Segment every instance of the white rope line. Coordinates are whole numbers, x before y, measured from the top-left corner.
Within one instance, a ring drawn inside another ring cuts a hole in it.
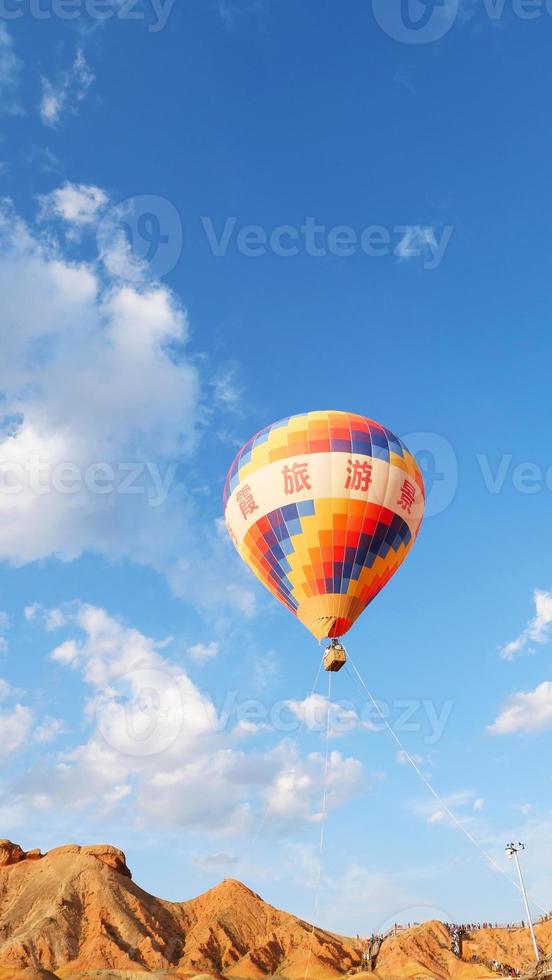
[[[348,659],[361,685],[384,724],[386,729],[398,746],[406,759],[430,793],[438,802],[441,808],[455,825],[477,849],[493,868],[515,887],[518,892],[523,893],[520,885],[506,873],[453,812],[427,778],[409,753],[392,727],[388,722],[378,703],[371,693],[354,663],[349,655]],[[535,900],[531,900],[534,905],[544,913],[547,911]]]
[[[330,723],[331,715],[331,684],[332,672],[328,671],[328,700],[325,738],[326,742],[323,789],[321,812],[321,823],[319,843],[318,868],[317,872],[315,901],[307,962],[304,976],[304,980],[308,980],[308,976],[311,962],[313,942],[319,910],[322,872],[322,864],[325,839],[325,828],[327,812],[327,801],[329,758]]]

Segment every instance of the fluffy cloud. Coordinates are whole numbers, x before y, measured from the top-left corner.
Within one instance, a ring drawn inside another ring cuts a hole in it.
[[[141,291],[122,285],[118,289],[102,282],[93,266],[73,263],[35,237],[8,209],[0,217],[0,285],[4,304],[3,353],[0,381],[5,397],[0,425],[0,510],[1,514],[0,557],[20,563],[51,555],[72,559],[88,547],[119,551],[134,537],[141,548],[137,504],[147,523],[162,506],[170,460],[186,453],[193,443],[198,395],[198,375],[183,356],[175,357],[170,350],[172,344],[184,345],[188,330],[187,314],[161,285]]]
[[[9,628],[9,618],[7,613],[0,611],[0,654],[7,652],[8,644],[5,634]]]
[[[57,189],[46,195],[42,195],[39,199],[40,208],[39,219],[43,221],[54,218],[60,218],[74,230],[94,224],[97,220],[99,215],[108,203],[109,198],[105,191],[95,186],[79,185],[66,182],[64,186]]]
[[[83,101],[95,79],[94,75],[89,66],[81,49],[78,49],[73,63],[69,70],[59,73],[54,79],[42,78],[42,93],[39,110],[41,120],[46,127],[57,128],[61,126],[65,116],[78,114],[78,104]]]
[[[98,262],[75,262],[55,240],[55,225],[44,234],[20,220],[8,203],[0,211],[0,288],[3,298],[2,355],[0,385],[4,395],[0,415],[0,559],[20,564],[51,556],[71,561],[88,549],[150,565],[167,576],[175,593],[184,596],[203,610],[237,609],[245,617],[254,612],[254,594],[242,578],[223,525],[204,526],[198,517],[194,500],[187,488],[184,468],[196,446],[201,415],[199,373],[185,353],[189,330],[188,315],[173,293],[158,282],[136,285],[111,280]],[[99,188],[67,185],[42,199],[41,215],[61,219],[65,225],[85,232],[107,199]]]
[[[508,699],[504,708],[494,722],[487,728],[492,735],[507,735],[521,732],[532,734],[552,729],[552,682],[544,681],[534,691],[516,693]]]
[[[277,770],[265,794],[265,798],[270,816],[277,819],[310,821],[317,822],[324,818],[321,809],[321,794],[323,785],[326,781],[326,807],[331,810],[341,805],[362,787],[363,766],[356,758],[345,757],[336,751],[329,753],[327,774],[324,756],[320,753],[311,753],[302,761],[295,748],[290,756],[285,745],[277,748],[268,758],[268,762],[277,763]]]
[[[475,793],[470,790],[459,790],[442,798],[441,804],[430,797],[426,799],[412,802],[410,808],[414,814],[425,819],[428,824],[433,825],[445,823],[455,826],[447,810],[457,815],[457,811],[465,811],[467,807],[476,812],[480,810],[483,801],[475,797]],[[466,829],[470,829],[473,819],[463,812],[461,816],[461,822]]]
[[[373,728],[370,724],[361,722],[352,704],[328,703],[328,697],[313,693],[302,701],[287,701],[286,705],[295,717],[310,731],[328,732],[330,738],[346,735],[360,728],[367,729]]]
[[[208,644],[198,643],[191,646],[188,650],[188,656],[194,661],[201,664],[213,659],[218,655],[219,649],[219,644],[213,641]]]
[[[552,593],[540,590],[534,590],[535,614],[521,634],[517,638],[503,646],[500,650],[501,659],[511,661],[524,652],[530,643],[544,644],[550,641],[550,632],[552,625]]]
[[[24,615],[27,622],[36,621],[40,622],[44,629],[48,632],[54,631],[65,624],[65,617],[61,609],[46,610],[38,603],[33,603],[24,609]]]
[[[33,724],[33,713],[31,709],[15,702],[20,696],[22,692],[16,691],[4,680],[0,677],[0,762],[4,765],[15,752],[25,746],[30,737]]]
[[[26,696],[24,691],[14,688],[4,679],[0,677],[0,762],[5,765],[17,752],[32,748],[36,744],[45,744],[54,740],[63,730],[63,725],[60,720],[47,716],[37,719],[37,713],[31,708],[21,703]]]
[[[42,721],[36,728],[34,732],[34,740],[38,743],[43,745],[53,741],[65,731],[65,726],[61,719],[45,717]]]
[[[403,263],[422,256],[426,261],[435,259],[436,254],[440,248],[437,238],[435,229],[431,226],[419,226],[413,226],[405,227],[403,236],[395,248],[395,254],[399,261]],[[443,242],[447,233],[450,239],[450,232],[443,232]]]
[[[255,811],[262,807],[276,824],[318,821],[326,771],[324,755],[315,752],[302,759],[295,746],[285,740],[267,752],[236,750],[235,735],[248,734],[231,727],[230,719],[219,716],[211,699],[197,688],[180,666],[165,654],[171,639],[155,640],[113,618],[103,609],[77,603],[65,607],[56,618],[55,611],[34,610],[33,619],[41,626],[58,619],[65,634],[51,652],[51,660],[61,668],[78,672],[90,690],[85,713],[92,730],[88,740],[59,756],[54,764],[31,771],[17,784],[20,797],[26,801],[41,800],[41,805],[76,811],[117,812],[125,800],[133,799],[133,811],[141,822],[157,826],[183,826],[232,835],[250,829]],[[333,751],[328,759],[327,804],[330,809],[341,805],[361,787],[363,772],[361,762]]]
[[[25,744],[29,735],[33,721],[32,710],[17,703],[11,710],[0,711],[0,760],[4,764],[11,755]]]
[[[23,112],[19,99],[19,84],[22,67],[22,63],[15,53],[12,39],[5,25],[0,22],[0,114],[9,115],[19,115]]]
[[[215,852],[207,854],[193,854],[191,860],[193,865],[205,871],[209,872],[213,871],[217,872],[223,869],[229,869],[238,863],[238,859],[233,855],[228,854],[224,852]]]

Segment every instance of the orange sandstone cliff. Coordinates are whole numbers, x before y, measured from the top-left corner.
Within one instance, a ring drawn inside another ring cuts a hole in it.
[[[304,980],[307,967],[309,980],[321,980],[351,974],[358,980],[366,980],[368,973],[361,973],[363,943],[312,926],[297,917],[274,908],[240,882],[229,879],[195,899],[180,903],[166,902],[143,891],[132,880],[123,852],[109,845],[60,847],[42,856],[39,850],[27,852],[8,841],[0,841],[0,980],[139,980],[143,978],[227,978],[254,980],[275,975],[288,980]],[[520,968],[531,961],[530,940],[524,931],[484,930],[465,940],[462,960],[452,954],[449,934],[443,923],[429,922],[385,939],[374,966],[379,980],[496,980],[498,974],[484,965],[493,958]],[[552,954],[552,921],[537,927],[542,953]]]

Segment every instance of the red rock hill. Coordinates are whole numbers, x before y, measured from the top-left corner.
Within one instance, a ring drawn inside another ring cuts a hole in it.
[[[0,980],[138,980],[145,977],[186,978],[204,975],[249,980],[277,975],[288,980],[303,980],[309,962],[309,980],[321,980],[351,973],[364,980],[369,974],[359,974],[363,947],[361,942],[313,927],[297,917],[274,908],[239,881],[228,880],[195,899],[180,903],[165,902],[143,891],[132,881],[123,852],[109,845],[60,847],[42,856],[39,850],[27,852],[8,841],[0,841]],[[469,961],[478,955],[483,964],[494,958],[518,968],[531,960],[530,939],[525,931],[484,930],[465,940],[463,960],[452,954],[448,932],[441,922],[429,922],[405,931],[383,943],[374,975],[384,980],[481,980],[498,976],[484,965]],[[552,954],[552,921],[537,927],[543,953]]]

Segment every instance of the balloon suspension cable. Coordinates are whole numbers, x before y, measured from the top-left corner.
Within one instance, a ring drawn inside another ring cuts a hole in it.
[[[427,778],[403,744],[395,731],[388,721],[379,704],[370,691],[356,666],[349,655],[348,662],[352,668],[361,687],[364,691],[381,719],[387,731],[399,748],[403,756],[416,773],[421,781],[430,793],[438,802],[442,811],[446,814],[457,829],[461,831],[464,835],[492,867],[496,871],[506,879],[518,892],[522,891],[520,885],[506,873],[489,853],[485,849],[450,808]],[[533,898],[531,903],[544,913],[547,911]]]
[[[321,805],[318,863],[315,888],[315,900],[307,961],[303,980],[308,980],[314,936],[319,912],[324,844],[325,840],[325,828],[327,813],[327,797],[329,762],[329,748],[331,713],[331,683],[332,673],[328,672],[328,679],[327,711],[325,739],[326,744],[323,783],[323,791]]]
[[[266,803],[262,817],[253,836],[248,840],[247,849],[248,854],[251,849],[257,842],[266,824],[270,810],[271,802],[269,797]],[[291,759],[293,753],[296,748],[306,723],[306,712],[301,720],[296,734],[290,744],[289,755]],[[324,661],[323,656],[318,665],[316,675],[308,696],[312,698],[316,692]],[[284,774],[293,774],[296,767],[294,763]]]

